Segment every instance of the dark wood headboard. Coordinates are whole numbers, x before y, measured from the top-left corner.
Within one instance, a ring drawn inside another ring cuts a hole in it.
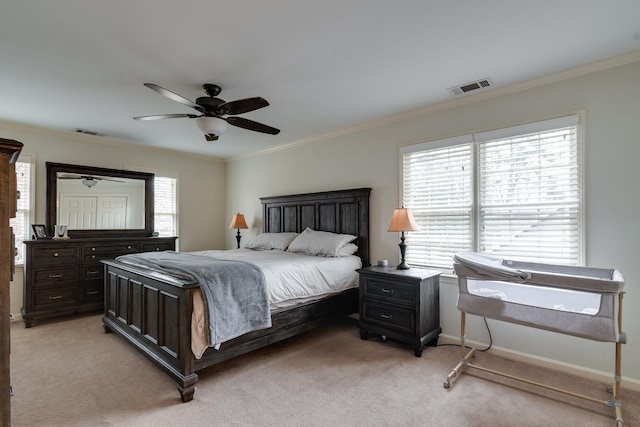
[[[263,208],[263,232],[301,232],[308,227],[315,230],[332,232],[342,234],[351,234],[357,236],[358,254],[361,258],[363,266],[370,266],[369,215],[369,199],[371,188],[354,189],[281,196],[260,197]]]

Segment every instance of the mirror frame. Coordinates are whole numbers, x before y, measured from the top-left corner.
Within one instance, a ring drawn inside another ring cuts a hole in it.
[[[84,237],[88,238],[103,237],[151,237],[154,230],[154,174],[145,172],[129,171],[69,164],[46,162],[46,224],[49,235],[53,235],[55,225],[57,221],[57,179],[58,173],[68,173],[103,176],[144,180],[145,184],[144,196],[145,195],[144,211],[145,229],[111,229],[89,230],[68,230],[69,237]]]

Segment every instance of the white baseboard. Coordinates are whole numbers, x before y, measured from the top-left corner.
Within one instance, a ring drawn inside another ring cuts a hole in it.
[[[489,351],[490,353],[509,359],[547,368],[598,381],[608,384],[612,383],[614,373],[601,371],[555,360],[500,347],[493,345]],[[640,380],[630,378],[622,377],[621,382],[621,388],[633,391],[640,391]],[[460,344],[460,338],[442,333],[439,337],[439,343]],[[477,348],[485,348],[487,344],[465,339],[467,345]]]

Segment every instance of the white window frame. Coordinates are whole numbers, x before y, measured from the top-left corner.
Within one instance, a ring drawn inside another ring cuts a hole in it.
[[[429,215],[433,215],[433,208],[429,214],[430,203],[411,192],[411,188],[419,188],[418,193],[425,191],[418,185],[422,176],[410,175],[411,171],[405,171],[405,161],[420,162],[419,156],[431,152],[435,155],[437,149],[450,159],[449,150],[453,147],[470,147],[469,159],[470,203],[466,216],[470,231],[461,231],[458,237],[451,231],[451,242],[471,251],[482,252],[480,239],[482,223],[480,203],[480,191],[479,152],[481,144],[489,144],[493,141],[510,138],[514,139],[519,136],[575,126],[577,179],[577,191],[573,180],[574,190],[578,193],[577,210],[575,217],[577,231],[572,240],[578,248],[572,251],[572,261],[559,263],[583,265],[586,258],[584,239],[584,209],[585,205],[584,194],[583,130],[584,112],[579,112],[572,115],[484,132],[478,132],[451,138],[408,145],[400,147],[400,162],[401,202],[405,207],[412,208],[418,224],[425,228]],[[407,233],[407,262],[413,265],[439,269],[446,273],[452,273],[452,267],[449,263],[449,256],[444,256],[442,251],[432,251],[436,255],[419,253],[429,246],[426,230],[423,234],[419,231]],[[548,262],[521,254],[513,258],[525,261]],[[432,184],[440,176],[435,168],[429,176]],[[449,252],[457,252],[458,246],[453,246]],[[431,197],[440,193],[427,193]],[[447,199],[436,199],[442,201],[446,205]],[[439,206],[440,202],[436,201],[432,204]]]
[[[170,236],[167,234],[160,234],[160,236],[174,237],[179,235],[179,178],[177,172],[136,166],[127,166],[125,170],[133,170],[141,172],[154,173],[154,181],[158,178],[169,178],[175,180],[175,202],[174,225],[174,233]],[[157,214],[156,209],[157,193],[155,190],[155,182],[154,184],[154,226],[155,228]],[[178,250],[178,242],[176,242],[176,250]]]
[[[36,158],[34,154],[21,153],[16,163],[25,163],[29,165],[29,181],[23,184],[28,186],[26,194],[19,184],[18,191],[21,191],[20,198],[18,202],[18,207],[26,201],[27,209],[17,209],[17,211],[26,211],[26,217],[24,223],[24,229],[20,231],[17,228],[16,220],[12,218],[10,224],[15,235],[15,246],[18,250],[15,257],[15,266],[22,266],[24,263],[24,246],[22,242],[25,240],[30,240],[32,233],[31,226],[34,222],[35,215],[34,211],[35,201],[35,192]],[[17,177],[18,181],[21,178]],[[16,211],[16,216],[19,214]]]

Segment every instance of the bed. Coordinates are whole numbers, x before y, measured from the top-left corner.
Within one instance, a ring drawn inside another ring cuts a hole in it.
[[[224,342],[218,347],[200,346],[201,354],[195,355],[192,348],[199,348],[192,333],[194,313],[198,310],[196,301],[201,293],[200,283],[192,278],[109,259],[105,263],[105,309],[103,319],[105,331],[117,333],[171,376],[177,383],[182,402],[192,401],[198,379],[198,371],[232,358],[294,336],[358,310],[358,288],[349,288],[322,298],[300,299],[293,304],[283,303],[270,310],[270,327],[252,331]],[[301,233],[308,228],[319,231],[356,236],[357,255],[362,266],[369,266],[369,202],[370,188],[354,189],[261,198],[263,218],[263,233]],[[221,254],[201,252],[195,255],[210,255],[217,258]]]
[[[461,346],[460,361],[447,377],[443,387],[450,388],[453,379],[466,368],[473,368],[602,404],[615,409],[617,424],[622,422],[620,394],[621,370],[621,344],[626,343],[626,337],[622,330],[622,298],[625,281],[621,272],[615,269],[569,266],[522,262],[494,257],[479,253],[459,253],[454,258],[454,268],[458,277],[458,299],[457,306],[461,314]],[[596,341],[615,344],[615,373],[610,391],[613,395],[612,399],[605,401],[481,367],[470,362],[476,350],[465,346],[465,325],[466,313]]]

